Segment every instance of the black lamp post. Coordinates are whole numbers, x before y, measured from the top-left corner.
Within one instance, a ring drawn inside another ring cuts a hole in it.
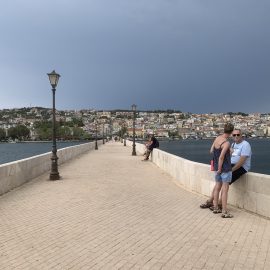
[[[121,123],[120,136],[120,142],[123,143],[123,123]]]
[[[97,120],[95,120],[95,150],[98,150],[97,135]]]
[[[102,127],[102,134],[103,144],[105,144],[104,131],[104,122],[101,124],[103,124]]]
[[[47,74],[49,78],[51,86],[52,86],[53,100],[53,132],[52,141],[53,143],[52,148],[51,165],[50,180],[59,180],[60,178],[60,176],[58,170],[58,159],[57,155],[56,136],[56,129],[55,110],[55,93],[59,78],[60,78],[60,75],[58,74],[53,70],[52,72]]]
[[[131,107],[133,112],[133,142],[132,155],[135,156],[136,156],[136,151],[135,136],[135,123],[136,111],[136,107],[137,107],[134,103]]]
[[[126,127],[126,123],[124,121],[124,126],[125,132],[123,134],[124,146],[126,146],[126,129],[127,131]]]

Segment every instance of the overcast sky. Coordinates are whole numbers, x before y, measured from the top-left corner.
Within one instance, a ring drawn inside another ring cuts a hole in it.
[[[264,0],[89,0],[48,0],[44,1],[32,0],[10,0],[1,2],[0,17],[0,86],[1,90],[0,109],[7,108],[36,106],[51,107],[51,88],[46,74],[55,69],[61,76],[56,93],[56,108],[61,109],[129,109],[132,103],[138,104],[138,109],[176,109],[185,112],[203,113],[212,112],[270,112],[270,0]]]

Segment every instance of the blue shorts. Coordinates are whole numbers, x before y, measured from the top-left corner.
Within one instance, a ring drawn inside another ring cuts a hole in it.
[[[228,171],[230,172],[224,172],[220,174],[217,174],[217,172],[215,172],[215,181],[218,182],[226,183],[230,183],[232,179],[232,171]]]

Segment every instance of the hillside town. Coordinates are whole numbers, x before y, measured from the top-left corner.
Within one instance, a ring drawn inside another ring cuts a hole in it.
[[[198,114],[184,112],[172,110],[138,111],[134,112],[130,110],[108,110],[104,111],[91,109],[86,109],[82,110],[56,110],[57,136],[57,140],[86,139],[93,139],[96,133],[100,136],[114,136],[114,135],[131,137],[133,133],[133,118],[135,114],[135,133],[137,138],[146,138],[148,134],[154,134],[158,137],[163,138],[186,139],[202,139],[215,137],[222,129],[225,122],[232,122],[238,128],[240,128],[247,137],[270,137],[270,114],[255,113],[249,114],[238,112]],[[10,140],[47,140],[51,139],[52,124],[52,109],[39,107],[24,108],[4,109],[0,110],[0,137],[1,141]]]

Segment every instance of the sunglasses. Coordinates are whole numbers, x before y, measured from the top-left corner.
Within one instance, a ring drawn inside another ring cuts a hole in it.
[[[232,134],[233,137],[238,136],[240,136],[240,134]]]

